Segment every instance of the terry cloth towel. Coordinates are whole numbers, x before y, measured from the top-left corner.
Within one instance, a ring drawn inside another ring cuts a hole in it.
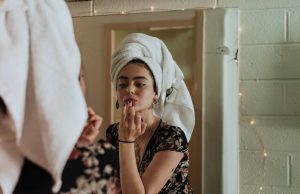
[[[78,79],[80,67],[80,56],[78,47],[75,41],[71,17],[67,6],[63,0],[4,0],[0,6],[0,96],[3,100],[7,108],[7,118],[0,118],[0,184],[3,194],[11,194],[18,180],[24,158],[25,157],[46,170],[51,174],[55,182],[52,190],[57,191],[60,187],[61,174],[70,153],[80,135],[87,117],[87,110],[85,101],[81,91]]]
[[[194,109],[191,97],[184,81],[184,77],[182,72],[174,60],[166,45],[160,39],[141,33],[134,33],[126,36],[112,57],[111,72],[111,76],[114,86],[116,86],[117,77],[120,71],[127,63],[133,59],[139,59],[147,63],[154,76],[157,86],[159,98],[158,103],[154,108],[154,113],[168,123],[181,128],[189,141],[195,124],[195,116]]]

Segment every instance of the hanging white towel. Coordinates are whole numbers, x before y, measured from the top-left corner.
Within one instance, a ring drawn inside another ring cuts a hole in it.
[[[5,0],[0,7],[0,95],[7,107],[9,124],[0,124],[0,131],[0,186],[4,194],[12,193],[20,174],[24,156],[49,172],[52,176],[55,182],[53,190],[57,191],[60,187],[60,180],[61,174],[68,157],[82,130],[87,117],[87,111],[86,104],[79,85],[78,78],[80,67],[80,56],[74,35],[71,16],[64,0]],[[8,131],[4,136],[4,130]]]
[[[164,43],[160,39],[141,33],[133,33],[126,36],[115,53],[112,55],[111,75],[114,86],[116,86],[117,77],[120,71],[127,63],[133,59],[139,59],[145,62],[151,70],[155,79],[158,91],[159,98],[158,103],[154,108],[154,113],[168,123],[182,128],[188,140],[190,140],[195,122],[195,115],[192,100],[189,92],[184,81],[184,77],[182,72],[174,60],[170,52]]]

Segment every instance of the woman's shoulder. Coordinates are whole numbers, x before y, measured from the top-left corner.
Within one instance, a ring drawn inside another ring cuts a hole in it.
[[[156,151],[170,150],[173,151],[185,152],[188,148],[188,142],[185,135],[183,131],[180,127],[169,124],[163,121],[161,121],[154,138],[155,139]]]
[[[180,127],[176,126],[173,125],[166,122],[162,120],[161,119],[161,124],[160,122],[158,133],[160,133],[160,135],[171,137],[181,137],[186,139],[184,132]]]

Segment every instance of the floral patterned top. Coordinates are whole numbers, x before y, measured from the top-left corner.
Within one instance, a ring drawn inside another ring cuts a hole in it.
[[[139,167],[138,168],[140,175],[144,172],[152,160],[154,156],[157,152],[169,150],[170,151],[183,152],[184,156],[174,171],[173,175],[171,177],[167,182],[159,193],[160,194],[192,194],[192,189],[189,183],[188,178],[189,157],[188,148],[188,143],[184,133],[179,127],[172,126],[162,121],[161,121],[157,129],[156,129],[147,146],[143,157]],[[116,123],[109,126],[106,133],[107,139],[118,149],[118,127],[119,123]]]
[[[67,163],[64,169],[62,176],[62,187],[58,194],[104,194],[108,193],[111,194],[115,194],[120,193],[120,188],[118,174],[119,165],[118,160],[118,153],[116,149],[113,145],[106,141],[101,139],[97,142],[89,146],[76,146],[73,150]]]

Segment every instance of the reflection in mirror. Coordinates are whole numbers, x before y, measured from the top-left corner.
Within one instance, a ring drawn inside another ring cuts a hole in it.
[[[195,11],[192,18],[186,20],[182,20],[174,18],[158,22],[153,21],[143,22],[135,22],[124,25],[121,24],[107,25],[109,34],[107,36],[111,41],[112,53],[123,38],[128,34],[134,32],[140,32],[160,38],[167,46],[172,54],[175,60],[182,70],[185,77],[185,81],[193,99],[194,106],[201,107],[201,92],[202,88],[201,77],[201,66],[202,68],[201,59],[201,48],[202,42],[196,42],[196,33],[201,36],[201,32],[195,31],[202,28],[202,17],[200,10],[197,16]],[[195,192],[200,191],[201,187],[198,181],[201,180],[200,172],[201,162],[201,130],[195,130],[190,143],[190,165],[191,163],[190,172],[190,177],[193,188]],[[201,129],[201,113],[199,108],[195,108],[196,112],[196,122],[195,129]],[[114,104],[115,100],[113,100],[111,108],[112,112],[112,117],[115,121],[120,119],[116,118],[121,114],[116,114],[116,110]],[[115,90],[112,86],[112,94]],[[112,99],[116,96],[114,93]],[[198,134],[198,140],[196,137]]]
[[[216,130],[208,130],[206,135],[209,139],[218,141],[204,141],[203,127],[204,125],[202,112],[204,111],[203,98],[204,71],[203,46],[209,42],[203,42],[203,33],[206,30],[203,28],[204,18],[203,10],[190,10],[186,11],[177,11],[142,13],[118,15],[108,15],[88,17],[73,17],[76,36],[82,55],[83,64],[87,75],[87,100],[103,118],[103,123],[100,137],[105,137],[105,130],[108,125],[118,119],[115,107],[115,89],[112,87],[109,74],[110,62],[110,57],[120,41],[127,34],[133,32],[141,32],[159,37],[164,41],[172,53],[175,60],[183,71],[187,85],[192,96],[195,109],[196,119],[196,125],[190,143],[190,181],[195,193],[201,193],[205,191],[216,191],[211,193],[217,193],[222,191],[222,129],[221,125],[212,125]],[[217,48],[222,41],[217,41],[224,38],[222,34],[223,30],[223,23],[219,22],[220,28],[217,28],[217,33],[213,31],[205,36],[209,39],[215,41],[216,45],[208,47],[207,55],[213,56],[216,60],[220,57],[212,50]],[[220,92],[214,92],[213,89],[220,89],[221,77],[214,81],[215,84],[209,93],[214,93],[212,100],[222,98]],[[207,68],[210,72],[205,76],[213,80],[214,72]],[[202,158],[205,158],[208,153],[208,158],[219,159],[208,161],[205,165]],[[221,11],[215,20],[222,19],[225,12]],[[217,123],[222,123],[221,118],[217,117],[212,120]],[[213,102],[217,108],[223,105],[219,101]],[[203,166],[209,166],[204,173]]]
[[[193,99],[196,113],[196,124],[190,144],[190,179],[195,193],[200,193],[201,187],[201,128],[202,76],[202,24],[203,16],[201,11],[174,11],[167,12],[103,16],[87,17],[78,17],[74,18],[74,22],[76,37],[82,54],[83,64],[86,72],[87,86],[87,94],[88,102],[93,104],[93,107],[97,108],[97,112],[104,118],[102,134],[104,138],[104,131],[110,122],[114,122],[118,120],[119,114],[116,113],[115,102],[115,91],[110,82],[109,72],[110,56],[124,36],[133,32],[142,32],[151,35],[156,36],[164,41],[171,52],[175,60],[182,70],[184,74],[186,83]]]
[[[217,45],[205,42],[203,50],[204,68],[203,117],[214,118],[209,121],[203,121],[202,154],[202,181],[202,193],[219,194],[234,194],[239,192],[222,192],[218,190],[220,186],[219,171],[219,165],[215,165],[215,161],[224,160],[222,152],[215,151],[223,137],[220,133],[223,123],[222,119],[223,113],[219,108],[224,95],[220,95],[220,78],[224,75],[221,71],[222,66],[216,65],[222,56],[215,54],[218,47],[221,52],[223,46],[227,46],[222,40],[225,34],[235,34],[234,30],[239,29],[239,59],[237,64],[238,68],[240,89],[239,98],[240,111],[239,115],[240,139],[236,142],[231,140],[231,144],[239,145],[240,157],[240,173],[238,178],[240,182],[236,187],[244,194],[261,193],[299,193],[299,174],[297,170],[297,161],[299,161],[299,145],[298,141],[300,132],[299,116],[300,112],[299,99],[299,71],[299,42],[300,38],[298,25],[299,13],[299,0],[277,1],[265,1],[255,0],[251,1],[237,0],[192,0],[188,1],[173,1],[159,8],[180,10],[189,2],[198,2],[193,7],[240,7],[240,24],[235,27],[211,29],[224,20],[220,19],[210,23],[204,22],[204,31],[209,27],[208,33],[204,34],[204,41],[219,37]],[[151,3],[162,5],[164,1],[142,1],[128,0],[138,2],[133,5],[113,6],[109,3],[103,6],[99,6],[95,15],[107,12],[121,12],[121,10],[132,10],[139,8],[149,11]],[[86,51],[83,57],[96,59],[95,63],[102,63],[97,59],[98,55],[88,56]],[[232,128],[227,128],[228,136],[235,140]],[[234,159],[223,166],[232,173],[228,165],[233,165]],[[94,28],[95,36],[102,36],[101,31]],[[84,35],[92,35],[88,33],[83,33],[77,28],[77,34]],[[225,154],[232,150],[222,145]],[[124,16],[128,20],[137,21],[137,18]],[[229,71],[231,66],[226,64],[224,70]],[[214,105],[206,105],[209,100],[215,102]],[[96,39],[97,44],[103,44],[103,40]],[[205,21],[212,16],[204,14]],[[205,189],[211,183],[210,193]],[[223,182],[223,188],[231,186]],[[225,110],[232,110],[232,104]],[[224,115],[231,115],[231,112],[224,112]],[[223,177],[224,181],[233,179]],[[97,0],[97,2],[104,2],[107,0]],[[227,96],[224,100],[231,99]],[[206,63],[208,59],[212,63]],[[83,41],[86,47],[87,42]],[[102,17],[102,21],[107,20]],[[110,23],[118,22],[115,20]],[[101,88],[100,84],[97,89]]]

